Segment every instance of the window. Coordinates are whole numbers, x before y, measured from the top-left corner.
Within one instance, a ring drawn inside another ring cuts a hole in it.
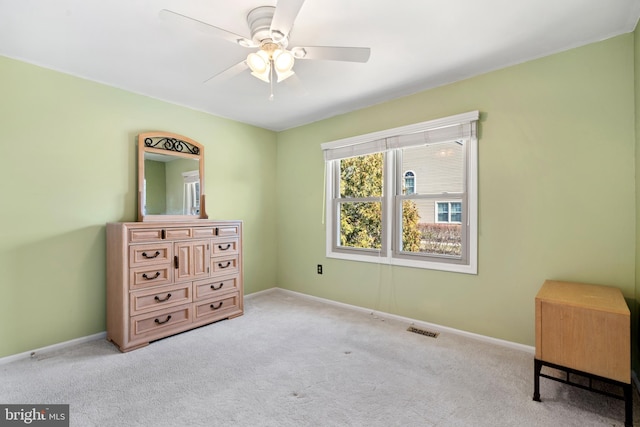
[[[408,171],[404,173],[404,194],[410,195],[415,193],[415,173],[412,171]]]
[[[199,171],[196,170],[182,173],[184,184],[183,210],[183,214],[188,215],[196,215],[200,214],[200,192]]]
[[[462,215],[462,202],[437,202],[437,210],[436,214],[438,223],[461,223]]]
[[[326,163],[326,205],[327,257],[425,268],[477,274],[477,149],[476,124],[480,113],[476,111],[455,116],[322,144]]]

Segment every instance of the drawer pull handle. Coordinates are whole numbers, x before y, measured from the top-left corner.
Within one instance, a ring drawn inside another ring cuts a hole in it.
[[[161,299],[157,296],[154,297],[155,301],[159,302],[163,302],[167,301],[171,298],[172,294],[170,293],[168,293],[166,297],[167,298]]]
[[[216,310],[221,308],[223,304],[222,300],[217,306],[214,306],[214,304],[211,304],[210,307],[212,310]]]
[[[160,254],[159,250],[158,252],[157,250],[153,256],[146,255],[148,254],[145,252],[142,253],[142,256],[147,259],[153,259],[159,256]]]
[[[218,245],[218,249],[224,251],[225,251],[231,248],[232,245],[230,243],[228,244],[227,245],[227,246],[223,248],[221,245]]]
[[[171,315],[168,315],[166,319],[167,320],[161,321],[156,318],[155,321],[155,323],[159,325],[167,323],[171,319]]]
[[[232,262],[230,261],[228,261],[226,265],[223,266],[221,263],[218,263],[218,267],[223,269],[225,268],[229,268],[227,267],[231,266]]]
[[[211,285],[211,289],[215,291],[216,291],[222,288],[224,284],[225,283],[220,283],[220,285],[216,288],[214,284]]]
[[[153,280],[159,277],[161,273],[159,271],[152,277],[148,277],[146,273],[143,273],[142,276],[144,279],[149,280]]]

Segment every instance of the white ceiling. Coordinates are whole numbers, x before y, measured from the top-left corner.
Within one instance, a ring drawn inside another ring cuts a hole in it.
[[[256,6],[277,5],[274,0],[0,0],[0,54],[151,97],[273,130],[287,129],[514,64],[633,31],[640,16],[640,0],[305,0],[290,35],[290,46],[351,46],[372,48],[368,63],[304,60],[296,61],[294,70],[302,89],[285,81],[274,86],[275,100],[269,101],[269,85],[244,72],[228,80],[203,83],[208,78],[243,60],[251,50],[188,26],[170,25],[158,17],[160,9],[168,9],[250,38],[245,15]]]

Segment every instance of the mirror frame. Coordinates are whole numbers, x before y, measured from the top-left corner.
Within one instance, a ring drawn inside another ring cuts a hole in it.
[[[205,204],[204,169],[204,146],[192,139],[178,134],[160,131],[154,131],[139,134],[137,143],[138,145],[138,221],[176,221],[200,219],[207,219]],[[200,215],[145,215],[143,211],[143,194],[145,174],[144,153],[152,153],[173,156],[180,158],[186,158],[198,160],[199,164],[200,204]]]

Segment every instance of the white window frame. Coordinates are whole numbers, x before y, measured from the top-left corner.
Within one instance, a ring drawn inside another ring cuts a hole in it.
[[[194,215],[200,213],[200,188],[199,171],[195,170],[182,173],[184,186],[183,189],[183,212],[187,215]]]
[[[452,116],[325,143],[321,145],[324,152],[326,169],[325,182],[326,256],[331,258],[437,270],[469,274],[477,274],[478,246],[478,149],[477,132],[478,110]],[[465,156],[466,186],[465,203],[463,203],[463,228],[466,232],[466,238],[463,242],[465,254],[460,261],[453,261],[449,258],[433,256],[415,255],[399,251],[401,216],[398,208],[402,203],[403,196],[397,193],[398,179],[405,174],[398,171],[394,154],[397,149],[420,144],[410,143],[403,145],[403,136],[424,133],[424,143],[449,141],[464,139],[467,151]],[[336,171],[340,159],[372,153],[385,152],[383,191],[383,196],[379,198],[382,204],[382,249],[378,250],[338,247],[340,233],[336,208],[336,185],[339,185],[339,176]],[[452,136],[461,133],[464,137]]]

